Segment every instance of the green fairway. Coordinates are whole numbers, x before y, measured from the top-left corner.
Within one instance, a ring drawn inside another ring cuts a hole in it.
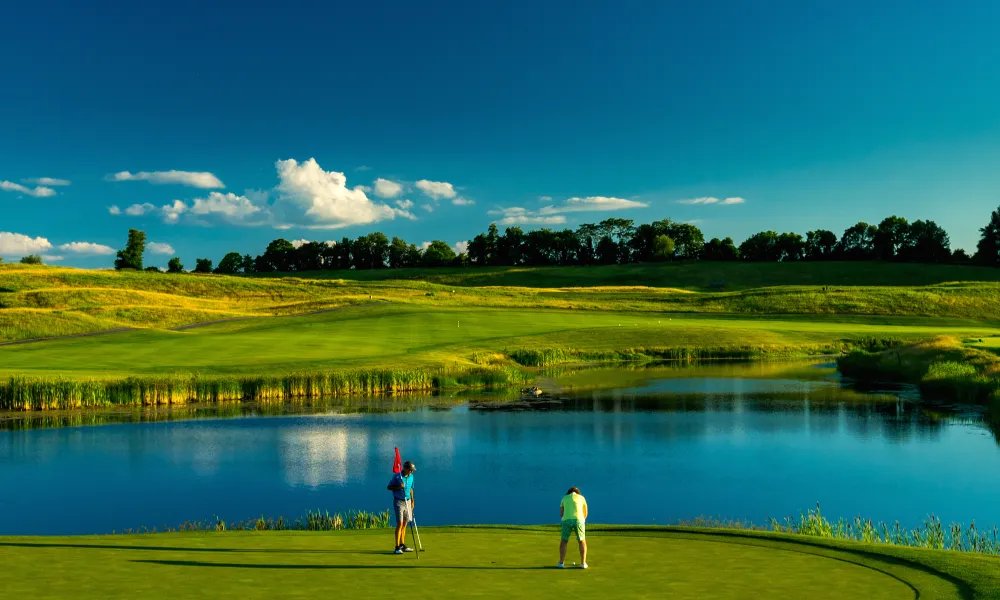
[[[263,317],[216,324],[181,331],[141,330],[0,347],[0,372],[90,375],[195,371],[206,373],[246,373],[266,369],[270,371],[393,365],[403,361],[410,368],[470,364],[474,353],[523,348],[607,351],[636,348],[756,346],[815,347],[848,338],[875,335],[922,339],[942,334],[987,336],[999,333],[994,327],[973,321],[898,317],[778,317],[675,315],[606,311],[597,312],[568,310],[443,308],[388,304],[353,308],[299,317]]]
[[[46,598],[102,599],[217,598],[251,599],[335,597],[346,598],[402,597],[407,598],[475,597],[480,598],[660,598],[683,599],[806,598],[814,600],[852,598],[873,600],[995,598],[999,559],[977,555],[822,541],[804,537],[743,535],[712,532],[617,529],[590,533],[590,570],[572,569],[576,544],[571,544],[566,570],[556,570],[558,535],[553,529],[422,529],[425,554],[392,555],[386,548],[390,532],[163,534],[131,536],[52,538],[0,538],[0,585],[5,597],[27,600]]]

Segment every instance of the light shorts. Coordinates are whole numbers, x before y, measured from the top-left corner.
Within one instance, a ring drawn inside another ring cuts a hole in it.
[[[575,535],[580,542],[585,541],[585,523],[575,519],[569,519],[561,521],[561,541],[568,541],[571,535]]]
[[[401,524],[407,524],[409,520],[408,501],[404,500],[394,499],[393,508],[393,512],[395,516],[395,522],[397,526]]]

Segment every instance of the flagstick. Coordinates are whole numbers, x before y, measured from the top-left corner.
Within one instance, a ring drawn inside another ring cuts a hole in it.
[[[410,536],[414,538],[414,545],[416,558],[419,559],[420,550],[419,546],[420,546],[416,532],[416,525],[413,519],[412,504],[412,500],[408,500],[407,502],[411,532],[412,535]]]

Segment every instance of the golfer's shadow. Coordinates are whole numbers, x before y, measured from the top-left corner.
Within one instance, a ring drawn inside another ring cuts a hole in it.
[[[278,570],[355,570],[378,569],[395,569],[413,567],[450,570],[456,569],[465,570],[534,570],[553,569],[554,567],[539,566],[531,567],[497,566],[448,566],[434,565],[422,566],[418,561],[409,561],[396,565],[360,565],[290,564],[267,564],[223,563],[177,560],[134,560],[129,562],[161,565],[166,566],[253,569]]]

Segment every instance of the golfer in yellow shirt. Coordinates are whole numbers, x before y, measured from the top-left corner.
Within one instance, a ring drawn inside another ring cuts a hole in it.
[[[585,532],[585,523],[588,513],[588,508],[586,500],[580,493],[579,488],[571,487],[560,503],[561,529],[560,557],[557,567],[564,568],[565,556],[570,535],[574,534],[578,540],[581,559],[581,568],[588,569],[587,558],[587,546]]]

